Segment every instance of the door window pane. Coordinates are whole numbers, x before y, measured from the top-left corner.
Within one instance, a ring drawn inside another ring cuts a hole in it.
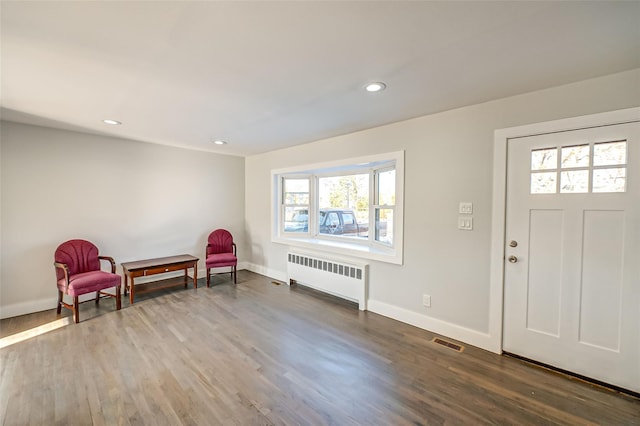
[[[589,145],[581,145],[577,146],[562,147],[561,164],[562,168],[587,167],[589,166],[589,153],[590,149]]]
[[[531,154],[530,194],[551,194],[557,192],[558,180],[560,180],[560,192],[565,194],[578,193],[587,193],[626,192],[627,141],[612,141],[589,144],[566,146],[533,150]],[[558,169],[556,164],[558,153],[560,153],[560,168]]]
[[[606,169],[595,169],[593,172],[593,192],[625,192],[626,178],[626,168],[608,168]]]
[[[531,170],[546,170],[553,169],[557,168],[557,148],[553,148],[549,149],[544,149],[536,150],[532,151],[531,156]]]
[[[561,193],[584,193],[588,192],[589,172],[588,170],[577,170],[573,171],[561,171]]]
[[[617,141],[619,142],[598,143],[594,145],[594,166],[621,165],[626,164],[626,141]]]
[[[554,172],[540,172],[531,174],[531,194],[545,194],[556,193],[557,183],[557,174],[554,170]]]

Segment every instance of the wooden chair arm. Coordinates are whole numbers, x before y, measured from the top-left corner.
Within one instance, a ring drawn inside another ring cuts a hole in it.
[[[114,259],[112,257],[108,256],[98,256],[98,259],[101,260],[105,260],[110,262],[111,266],[111,273],[115,273],[116,272],[116,268]]]
[[[54,267],[57,268],[62,269],[64,273],[65,287],[65,291],[69,290],[68,289],[69,283],[69,270],[67,265],[63,263],[58,262],[54,262]]]
[[[233,242],[232,241],[233,250],[233,254],[237,256],[236,253],[237,247],[235,243]]]

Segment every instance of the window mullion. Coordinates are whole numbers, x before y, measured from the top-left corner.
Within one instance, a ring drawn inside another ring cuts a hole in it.
[[[318,234],[318,225],[319,198],[318,181],[319,179],[317,175],[311,175],[311,188],[309,214],[309,228],[310,234],[315,238]]]
[[[378,182],[377,175],[375,170],[370,170],[369,175],[369,222],[368,239],[369,243],[375,242],[375,225],[375,215],[377,200],[377,188]]]

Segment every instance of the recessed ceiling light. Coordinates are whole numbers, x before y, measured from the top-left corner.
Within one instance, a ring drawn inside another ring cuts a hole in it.
[[[217,145],[223,145],[227,144],[227,142],[222,140],[215,140],[213,143]]]
[[[378,92],[383,90],[386,88],[386,84],[381,82],[375,82],[367,85],[365,88],[368,92]]]
[[[114,120],[110,119],[106,119],[102,121],[106,124],[115,125],[120,125],[123,124],[119,121]]]

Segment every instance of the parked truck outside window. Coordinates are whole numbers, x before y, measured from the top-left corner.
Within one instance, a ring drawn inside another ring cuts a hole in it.
[[[320,209],[318,219],[318,234],[339,235],[367,238],[369,228],[368,223],[363,223],[359,222],[354,211],[350,209]],[[307,211],[301,211],[294,214],[291,220],[285,221],[285,232],[298,233],[304,233],[308,232],[309,216]]]

